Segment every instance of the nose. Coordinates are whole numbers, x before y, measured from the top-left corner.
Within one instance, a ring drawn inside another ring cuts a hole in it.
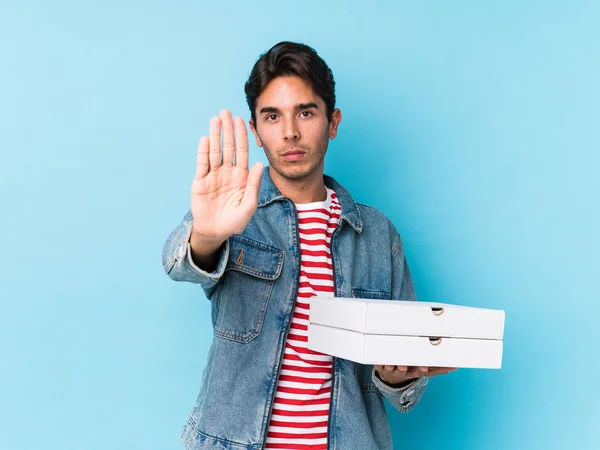
[[[288,120],[285,125],[284,132],[284,139],[286,142],[293,141],[300,139],[300,133],[298,129],[294,120]]]

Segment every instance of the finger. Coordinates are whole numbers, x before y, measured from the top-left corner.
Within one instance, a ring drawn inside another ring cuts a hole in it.
[[[428,367],[420,366],[419,369],[420,372],[424,374],[428,372],[429,370],[429,368]]]
[[[429,372],[428,372],[427,376],[431,377],[446,374],[450,372],[451,371],[445,368],[430,368]]]
[[[384,371],[387,372],[393,372],[395,368],[395,366],[391,365],[385,365],[384,367]]]
[[[210,170],[217,169],[221,164],[220,135],[221,137],[221,118],[214,116],[210,121],[210,147],[209,156]]]
[[[241,117],[235,117],[235,142],[236,146],[235,157],[235,166],[244,169],[248,169],[248,136],[246,127],[244,121]]]
[[[401,376],[406,376],[408,369],[408,367],[406,366],[397,366],[396,369],[397,374]]]
[[[195,179],[199,180],[203,178],[208,174],[210,166],[209,165],[209,139],[203,135],[199,142],[197,154],[196,169],[196,174]]]
[[[231,166],[233,163],[233,158],[235,149],[234,134],[234,130],[232,116],[229,110],[224,110],[220,112],[220,117],[222,122],[223,144],[222,148],[223,158],[222,162],[223,166]]]
[[[242,201],[243,204],[249,209],[255,208],[258,204],[258,193],[261,180],[262,173],[264,168],[264,164],[258,161],[251,169],[248,174],[247,184]]]
[[[415,378],[423,376],[423,372],[421,371],[419,367],[413,366],[409,366],[408,370],[407,371],[407,377],[415,377]]]

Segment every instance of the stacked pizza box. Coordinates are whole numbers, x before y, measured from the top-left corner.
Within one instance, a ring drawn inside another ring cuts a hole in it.
[[[310,300],[308,335],[308,349],[365,364],[440,367],[475,368],[500,369],[502,362],[505,311],[437,303],[394,300],[381,300],[316,296]]]

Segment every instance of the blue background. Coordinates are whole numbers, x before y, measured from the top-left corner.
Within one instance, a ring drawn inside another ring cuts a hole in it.
[[[0,277],[0,448],[10,450],[180,449],[179,431],[195,401],[211,336],[209,305],[198,286],[172,282],[163,272],[160,255],[165,238],[187,212],[198,138],[208,132],[209,118],[225,107],[249,120],[242,87],[258,55],[283,39],[311,44],[333,69],[343,119],[338,137],[330,145],[324,170],[345,185],[358,201],[376,206],[390,217],[401,232],[419,299],[506,310],[504,367],[498,371],[464,370],[432,380],[421,403],[407,416],[388,408],[397,449],[599,449],[600,414],[598,410],[600,372],[597,325],[600,240],[599,192],[600,3],[592,1],[537,1],[285,2],[21,2],[4,0],[0,7],[0,198],[2,203]],[[251,146],[251,162],[266,161],[261,149]]]

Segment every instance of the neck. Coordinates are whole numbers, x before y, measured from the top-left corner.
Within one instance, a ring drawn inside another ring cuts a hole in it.
[[[323,169],[315,171],[306,177],[298,180],[291,180],[283,177],[269,166],[269,174],[273,182],[281,194],[296,204],[309,203],[327,200],[327,193],[323,178]]]

